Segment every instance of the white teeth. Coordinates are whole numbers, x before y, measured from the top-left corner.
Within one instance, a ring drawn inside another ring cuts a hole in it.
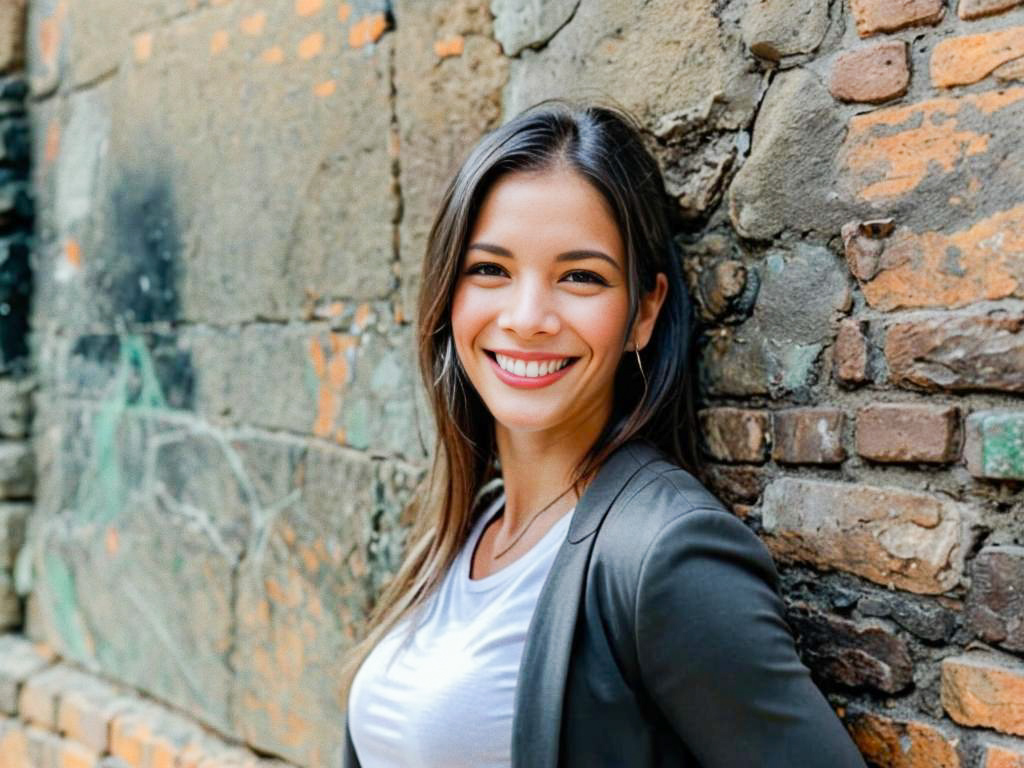
[[[505,370],[518,376],[532,378],[547,375],[562,368],[569,363],[569,358],[553,359],[540,362],[536,361],[527,362],[522,360],[495,353],[495,357],[500,367]]]

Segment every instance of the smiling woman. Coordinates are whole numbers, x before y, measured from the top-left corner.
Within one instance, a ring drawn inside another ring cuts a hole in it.
[[[759,538],[702,485],[697,461],[691,306],[671,237],[670,212],[657,163],[644,147],[641,129],[621,110],[543,102],[480,140],[449,185],[427,242],[418,317],[420,365],[438,430],[434,467],[418,503],[405,561],[375,606],[367,636],[351,651],[344,670],[347,711],[343,767],[552,768],[559,766],[864,766],[862,759],[796,654],[771,557]]]

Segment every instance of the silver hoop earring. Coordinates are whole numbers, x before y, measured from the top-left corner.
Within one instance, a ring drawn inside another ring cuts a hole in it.
[[[634,349],[637,361],[638,367],[644,383],[644,393],[641,399],[641,403],[645,400],[648,392],[648,384],[641,360],[639,350],[638,344],[634,344]]]

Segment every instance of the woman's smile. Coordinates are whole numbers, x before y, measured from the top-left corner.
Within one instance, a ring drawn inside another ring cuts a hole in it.
[[[484,351],[492,362],[496,375],[510,386],[524,388],[535,388],[547,386],[561,379],[568,371],[569,367],[577,361],[578,357],[567,357],[543,356],[539,352],[527,357],[530,353],[505,353],[489,350]]]

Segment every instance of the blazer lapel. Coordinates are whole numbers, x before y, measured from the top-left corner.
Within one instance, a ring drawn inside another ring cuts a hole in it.
[[[606,513],[631,478],[646,464],[658,458],[657,450],[643,443],[632,442],[621,447],[604,464],[577,504],[566,540],[557,552],[529,625],[518,675],[512,731],[512,768],[557,768],[563,700],[575,628],[589,560],[596,537],[590,535],[598,529]]]

